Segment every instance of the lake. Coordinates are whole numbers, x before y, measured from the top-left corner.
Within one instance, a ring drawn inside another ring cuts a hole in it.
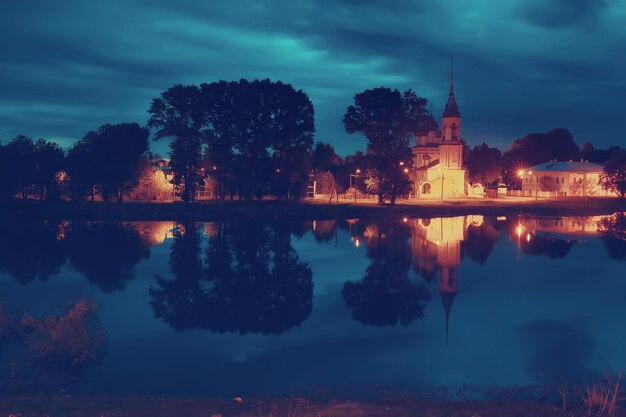
[[[578,383],[626,368],[626,216],[618,214],[592,217],[501,217],[465,216],[426,219],[402,218],[261,222],[143,222],[3,221],[0,248],[0,385],[9,392],[34,393],[45,391],[129,395],[229,397],[240,396],[353,395],[373,389],[412,392],[469,387],[476,389]]]

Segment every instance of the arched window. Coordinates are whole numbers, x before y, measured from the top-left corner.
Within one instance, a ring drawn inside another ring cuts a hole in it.
[[[431,184],[427,183],[425,183],[422,188],[422,194],[430,194],[431,192]]]

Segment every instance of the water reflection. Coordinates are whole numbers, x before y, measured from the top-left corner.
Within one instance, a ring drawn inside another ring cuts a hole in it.
[[[149,258],[152,241],[143,239],[133,225],[125,225],[121,223],[101,223],[73,223],[65,239],[70,263],[74,268],[102,290],[107,293],[123,289],[128,281],[135,277],[134,268],[141,260]]]
[[[266,224],[243,222],[220,224],[209,239],[205,254],[201,256],[199,227],[191,222],[181,225],[175,229],[170,259],[170,267],[174,280],[157,277],[157,285],[150,289],[151,304],[157,317],[161,318],[178,330],[201,328],[221,333],[226,332],[279,334],[307,319],[312,309],[313,285],[311,268],[305,263],[301,262],[291,243],[292,228],[286,223]]]
[[[626,217],[623,212],[608,216],[582,217],[514,217],[509,219],[474,216],[422,219],[325,220],[309,222],[219,222],[175,224],[171,222],[75,222],[61,221],[3,222],[4,238],[0,242],[0,270],[24,284],[37,280],[45,280],[58,273],[66,262],[105,293],[123,290],[136,275],[136,266],[149,257],[153,246],[171,242],[169,262],[170,276],[158,276],[149,291],[150,303],[156,316],[178,330],[200,328],[218,332],[279,334],[305,321],[311,313],[313,302],[313,279],[310,265],[301,261],[292,244],[292,237],[302,237],[309,229],[320,244],[337,239],[339,228],[348,231],[354,247],[365,245],[365,254],[369,261],[361,279],[344,282],[341,293],[346,307],[355,321],[372,326],[407,326],[424,316],[424,310],[433,290],[431,283],[436,280],[448,323],[453,304],[459,290],[459,267],[464,257],[482,265],[488,262],[502,231],[516,243],[521,254],[544,255],[555,259],[564,258],[581,239],[599,236],[612,259],[626,259]]]
[[[0,303],[0,383],[10,378],[37,380],[41,374],[79,376],[90,383],[109,376],[108,383],[132,373],[135,386],[151,386],[160,382],[141,380],[137,375],[169,375],[165,384],[231,389],[250,378],[249,387],[263,385],[248,376],[259,374],[265,380],[275,379],[275,369],[285,362],[294,368],[310,359],[300,370],[306,386],[346,375],[358,382],[387,377],[391,383],[413,384],[417,374],[428,384],[467,383],[475,380],[517,383],[529,373],[575,378],[597,372],[599,355],[623,361],[619,348],[623,343],[610,338],[623,315],[620,289],[623,263],[609,260],[626,260],[626,215],[622,213],[589,218],[460,216],[444,218],[395,218],[278,222],[256,221],[218,222],[92,222],[50,221],[3,224],[6,239],[0,240],[0,268],[6,304]],[[91,302],[76,302],[59,312],[70,296],[97,300],[110,345]],[[390,357],[407,364],[406,375],[391,374]],[[449,327],[457,343],[441,350]],[[225,377],[207,382],[206,376],[217,370]],[[567,276],[545,267],[564,265]],[[494,371],[475,371],[484,362]],[[600,261],[588,267],[590,257]],[[415,356],[416,345],[425,354]],[[174,338],[174,330],[187,332]],[[581,310],[580,299],[590,306]],[[90,367],[103,361],[102,368]]]
[[[626,213],[617,213],[611,216],[604,216],[599,222],[599,227],[601,238],[610,258],[618,260],[626,260]]]
[[[342,294],[346,305],[352,312],[352,317],[363,324],[375,326],[392,326],[399,324],[406,326],[419,318],[423,317],[424,302],[430,299],[430,295],[424,284],[409,279],[408,274],[411,264],[411,249],[409,241],[409,226],[400,221],[392,221],[386,220],[367,225],[363,234],[364,239],[367,250],[367,257],[371,259],[371,264],[367,267],[364,278],[357,282],[348,281],[343,285]]]
[[[57,238],[62,232],[63,223],[56,221],[40,221],[18,222],[11,220],[0,220],[0,227],[2,231],[2,239],[0,239],[0,271],[10,274],[20,283],[25,284],[35,280],[45,280],[59,272],[66,260],[66,249],[63,242]]]

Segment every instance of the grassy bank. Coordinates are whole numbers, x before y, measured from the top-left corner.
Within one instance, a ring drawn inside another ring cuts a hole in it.
[[[350,202],[328,203],[324,201],[285,202],[277,201],[245,201],[221,202],[215,201],[186,204],[181,202],[162,203],[126,202],[121,203],[107,202],[54,202],[12,199],[0,201],[0,214],[5,218],[43,218],[97,220],[176,220],[180,219],[209,220],[231,220],[244,218],[279,219],[285,218],[308,219],[362,218],[388,216],[429,217],[452,216],[472,214],[493,215],[514,215],[518,214],[548,216],[575,216],[608,214],[618,211],[626,211],[626,202],[615,198],[579,198],[557,199],[503,198],[501,199],[472,199],[443,201],[403,201],[394,206],[382,206],[369,202]]]

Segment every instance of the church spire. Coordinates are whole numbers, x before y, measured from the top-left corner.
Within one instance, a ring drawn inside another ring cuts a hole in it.
[[[453,57],[451,57],[450,74],[450,94],[453,94]]]
[[[450,71],[450,88],[448,100],[444,112],[443,117],[461,117],[455,98],[453,88],[453,60],[451,56]]]

